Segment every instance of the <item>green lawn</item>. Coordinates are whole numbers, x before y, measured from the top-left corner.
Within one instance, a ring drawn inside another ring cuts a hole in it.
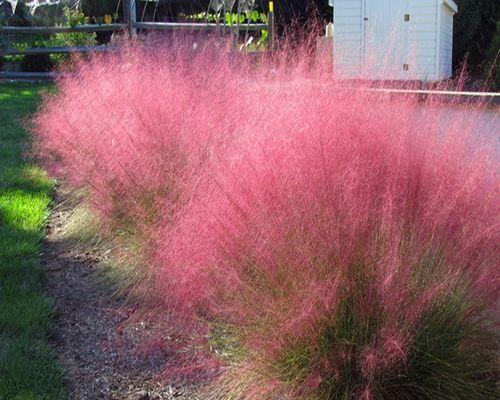
[[[41,241],[48,215],[53,183],[41,169],[23,157],[23,153],[29,144],[29,138],[22,126],[24,120],[35,110],[40,99],[39,92],[49,87],[40,85],[24,84],[0,84],[0,400],[25,400],[60,399],[65,398],[62,382],[62,371],[56,362],[47,340],[50,333],[53,310],[51,301],[45,296],[42,285],[44,276],[40,261]]]

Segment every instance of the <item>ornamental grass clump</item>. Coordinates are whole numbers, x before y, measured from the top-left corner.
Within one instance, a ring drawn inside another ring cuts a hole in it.
[[[157,318],[176,321],[178,333],[198,341],[199,359],[188,357],[166,370],[165,377],[179,371],[203,374],[219,365],[214,387],[221,399],[493,399],[498,397],[498,316],[500,216],[498,154],[494,141],[480,126],[484,105],[463,104],[432,98],[422,102],[411,96],[388,97],[359,84],[346,85],[333,79],[329,70],[311,61],[310,49],[284,45],[271,58],[243,59],[209,41],[193,53],[188,42],[179,41],[164,52],[128,46],[120,53],[80,64],[77,75],[61,81],[59,92],[49,100],[36,119],[38,148],[52,170],[71,184],[87,191],[92,210],[105,222],[110,234],[139,242],[145,261],[140,266],[149,278],[139,286],[143,296],[154,301]]]
[[[495,398],[496,390],[497,333],[495,309],[498,298],[498,179],[495,154],[476,139],[469,108],[464,107],[464,118],[451,121],[433,100],[421,106],[412,99],[382,99],[378,96],[316,86],[316,82],[296,80],[288,75],[254,89],[253,97],[258,104],[267,99],[272,109],[252,122],[252,133],[236,152],[219,161],[212,186],[186,208],[174,232],[159,231],[156,267],[164,287],[159,291],[177,296],[177,303],[224,326],[236,339],[237,360],[221,379],[234,398],[310,399]]]
[[[55,175],[64,178],[71,187],[87,190],[92,209],[113,228],[128,233],[147,230],[160,215],[173,214],[185,188],[197,180],[197,173],[212,156],[211,152],[223,151],[225,138],[230,136],[231,126],[237,116],[230,118],[233,97],[227,92],[239,82],[223,82],[231,61],[207,47],[196,54],[179,40],[179,46],[153,50],[125,44],[119,53],[94,57],[86,62],[76,60],[76,74],[58,81],[58,92],[48,98],[35,120],[35,128],[38,139],[38,151],[48,167]],[[192,68],[198,60],[205,60],[206,70]],[[187,51],[191,57],[184,57]]]

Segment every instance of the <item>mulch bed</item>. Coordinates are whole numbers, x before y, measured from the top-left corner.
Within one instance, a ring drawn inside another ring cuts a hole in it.
[[[65,383],[70,399],[101,399],[116,400],[120,399],[149,400],[171,399],[186,400],[199,400],[207,398],[197,394],[196,388],[171,385],[157,379],[172,355],[160,346],[144,351],[144,343],[159,331],[153,324],[130,317],[134,310],[125,304],[123,299],[112,296],[108,287],[98,284],[96,278],[102,268],[100,264],[100,253],[96,250],[82,250],[70,243],[61,239],[61,233],[71,212],[71,207],[59,199],[53,210],[48,227],[48,233],[42,258],[47,277],[46,288],[49,295],[55,301],[55,326],[51,341],[59,362],[64,367],[66,374]]]

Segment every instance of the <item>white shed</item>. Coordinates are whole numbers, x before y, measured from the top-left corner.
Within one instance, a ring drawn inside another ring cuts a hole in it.
[[[452,54],[453,18],[457,11],[457,4],[452,0],[329,0],[330,5],[334,7],[334,51],[334,66],[342,77],[381,80],[411,80],[436,81],[448,78],[452,75]]]

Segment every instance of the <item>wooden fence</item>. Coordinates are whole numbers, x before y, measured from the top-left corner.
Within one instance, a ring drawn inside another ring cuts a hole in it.
[[[26,26],[20,27],[4,26],[0,27],[0,35],[7,34],[35,34],[48,35],[60,33],[83,32],[127,32],[130,38],[134,39],[141,30],[169,31],[219,31],[226,34],[232,34],[234,38],[238,38],[241,31],[258,31],[267,30],[269,43],[272,49],[275,35],[273,2],[269,1],[268,23],[250,23],[229,25],[225,23],[201,23],[179,22],[138,22],[136,12],[136,0],[124,0],[123,4],[124,10],[125,23],[99,24],[89,24],[70,27],[50,27],[40,26],[32,27]],[[37,55],[83,53],[107,52],[117,48],[111,45],[100,45],[96,46],[45,47],[21,49],[12,48],[0,49],[0,57],[18,55]],[[0,72],[0,79],[51,79],[56,74],[49,72]]]

